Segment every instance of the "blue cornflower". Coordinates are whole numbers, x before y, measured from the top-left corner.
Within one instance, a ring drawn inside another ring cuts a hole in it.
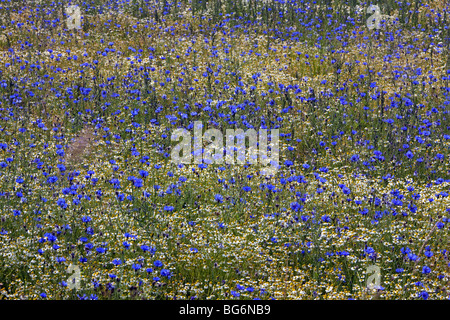
[[[163,265],[163,263],[159,260],[157,260],[154,262],[154,266],[157,267],[162,267]]]
[[[215,201],[219,202],[217,203],[222,203],[223,201],[223,196],[219,194],[216,194],[215,197]]]
[[[135,187],[139,188],[143,186],[143,180],[138,178],[135,178],[133,182]]]
[[[171,274],[170,270],[166,269],[162,269],[160,272],[161,276],[162,276],[166,277],[170,279],[171,275]]]
[[[406,157],[409,159],[411,159],[415,156],[414,155],[410,149],[406,154]]]
[[[425,300],[427,300],[429,296],[428,292],[424,291],[423,291],[419,293],[419,297]]]
[[[139,264],[133,264],[132,267],[135,271],[139,271],[137,270],[141,269],[141,265]]]
[[[140,170],[139,173],[141,176],[142,177],[144,178],[148,176],[150,174],[148,172],[144,170]]]
[[[57,201],[57,205],[64,209],[68,208],[67,207],[67,204],[65,199],[63,198],[59,198]]]
[[[97,248],[96,247],[96,251],[99,253],[105,253],[106,251],[106,249],[101,247]]]
[[[111,262],[116,266],[117,266],[121,264],[122,264],[122,263],[121,259],[115,259]]]
[[[240,293],[235,291],[231,291],[231,295],[234,297],[239,297],[240,295]]]

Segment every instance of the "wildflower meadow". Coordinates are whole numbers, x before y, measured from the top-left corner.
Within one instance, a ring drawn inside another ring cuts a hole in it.
[[[450,165],[450,2],[442,0],[364,2],[353,0],[0,0],[0,299],[50,300],[183,299],[207,300],[300,299],[400,299],[450,299]]]

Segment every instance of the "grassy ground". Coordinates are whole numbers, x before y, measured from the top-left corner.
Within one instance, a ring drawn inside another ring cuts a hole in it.
[[[252,1],[246,6],[231,2],[143,2],[93,2],[82,6],[83,30],[67,30],[62,11],[67,2],[55,6],[43,0],[43,11],[12,2],[0,8],[2,31],[0,38],[0,245],[0,297],[7,299],[270,299],[447,299],[449,274],[448,197],[449,129],[448,9],[439,2],[416,2],[407,6],[387,1],[381,8],[382,13],[397,17],[395,23],[374,31],[366,27],[368,3],[333,1],[314,3],[289,2],[285,12],[277,1],[268,4]],[[172,133],[177,127],[192,130],[193,121],[202,121],[205,127],[221,129],[276,128],[280,130],[280,167],[274,176],[260,175],[261,165],[178,165],[171,163]],[[367,290],[368,266],[380,266],[382,290]],[[80,290],[67,288],[69,264],[79,266],[81,277]]]

